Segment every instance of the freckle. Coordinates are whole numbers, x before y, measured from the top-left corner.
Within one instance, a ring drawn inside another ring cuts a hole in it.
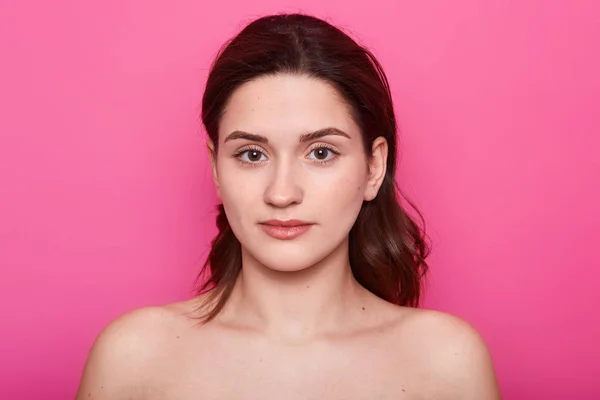
[[[177,339],[181,338],[179,337],[181,336],[176,336]]]
[[[101,386],[101,389],[103,389],[103,386]]]
[[[309,288],[311,286],[308,285],[305,287]]]

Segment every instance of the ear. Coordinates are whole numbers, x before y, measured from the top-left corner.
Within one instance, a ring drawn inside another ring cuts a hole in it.
[[[211,139],[207,139],[206,143],[209,159],[211,164],[212,174],[213,179],[218,197],[221,199],[219,182],[217,170],[217,155],[214,144]]]
[[[388,146],[387,140],[382,137],[377,137],[373,143],[372,148],[372,156],[369,162],[368,169],[369,167],[369,173],[364,196],[365,201],[370,201],[375,198],[383,182],[387,168]]]

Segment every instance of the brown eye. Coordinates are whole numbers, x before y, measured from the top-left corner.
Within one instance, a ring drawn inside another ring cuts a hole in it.
[[[261,156],[261,153],[257,151],[251,150],[253,151],[248,151],[248,159],[251,161],[259,161]]]
[[[320,160],[324,160],[326,159],[329,152],[329,150],[325,148],[319,148],[314,150],[315,157]]]
[[[267,160],[265,156],[261,151],[253,149],[248,149],[242,151],[234,156],[238,158],[242,161],[246,163],[255,163]]]
[[[337,153],[331,149],[330,149],[326,147],[315,147],[315,148],[311,150],[309,158],[313,159],[314,161],[325,162],[329,161],[333,159]]]

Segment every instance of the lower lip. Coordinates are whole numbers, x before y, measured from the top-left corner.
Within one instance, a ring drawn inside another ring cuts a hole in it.
[[[308,231],[313,225],[308,225],[288,226],[290,227],[282,226],[277,226],[271,225],[261,224],[261,227],[265,233],[272,237],[276,239],[283,240],[289,240],[294,239],[302,235]]]

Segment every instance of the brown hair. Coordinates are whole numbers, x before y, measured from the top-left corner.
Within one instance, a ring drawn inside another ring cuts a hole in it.
[[[284,73],[305,75],[328,82],[337,89],[350,106],[350,113],[362,131],[363,143],[369,157],[374,139],[382,135],[387,141],[389,148],[386,175],[377,196],[372,201],[364,202],[349,236],[349,257],[353,274],[359,283],[377,296],[394,304],[417,307],[422,290],[422,279],[428,268],[425,258],[430,254],[424,232],[410,217],[400,205],[399,196],[403,197],[423,221],[423,217],[413,204],[402,194],[395,181],[397,149],[396,122],[389,85],[383,69],[372,53],[339,29],[318,18],[303,14],[278,14],[260,18],[250,23],[220,49],[209,74],[202,101],[202,121],[211,140],[218,152],[218,127],[226,102],[239,86],[260,76]],[[198,294],[208,293],[207,302],[210,306],[201,318],[206,322],[214,318],[222,309],[230,295],[242,265],[241,246],[231,229],[222,204],[218,208],[216,222],[219,232],[212,242],[212,247],[203,269],[208,275],[208,279],[203,279],[203,272],[198,276]]]

